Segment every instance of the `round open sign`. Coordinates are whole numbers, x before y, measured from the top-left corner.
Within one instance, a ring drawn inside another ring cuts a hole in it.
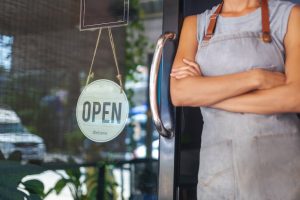
[[[79,97],[77,104],[76,111],[76,118],[80,129],[86,137],[96,142],[106,142],[111,140],[118,136],[124,128],[128,118],[129,108],[129,104],[126,95],[116,83],[109,80],[101,79],[93,82],[86,86]]]

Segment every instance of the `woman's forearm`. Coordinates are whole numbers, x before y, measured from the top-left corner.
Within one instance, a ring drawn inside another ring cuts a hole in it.
[[[254,71],[246,71],[244,72],[219,76],[209,77],[197,76],[193,76],[182,79],[176,79],[171,76],[170,87],[171,99],[174,106],[207,106],[215,103],[225,99],[231,97],[242,94],[256,89],[261,85]]]
[[[293,84],[289,84],[281,86],[275,88],[263,90],[258,90],[254,91],[224,100],[217,103],[209,106],[210,107],[221,109],[232,112],[243,112],[261,114],[267,114],[282,113],[291,112],[295,113],[300,112],[300,89],[299,85]]]

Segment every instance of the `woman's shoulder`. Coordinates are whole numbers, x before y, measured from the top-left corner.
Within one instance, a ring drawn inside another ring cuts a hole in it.
[[[213,13],[217,6],[213,6],[213,7],[202,12],[192,16],[196,21],[197,33],[197,39],[199,43],[201,41],[203,36],[205,33],[207,25],[209,22],[209,18],[212,13]]]
[[[281,8],[291,5],[292,5],[296,4],[289,0],[268,0],[270,6],[272,6],[277,8]]]
[[[212,7],[208,9],[207,9],[204,11],[200,13],[196,14],[197,18],[199,18],[206,21],[208,20],[211,14],[213,14],[216,9],[218,5],[216,5]]]
[[[197,14],[186,16],[184,19],[184,21],[192,22],[193,20],[193,22],[201,20],[205,20],[204,21],[209,18],[209,16],[213,13],[217,6],[217,5],[209,9],[204,10],[206,11],[200,12]]]
[[[270,18],[271,27],[271,31],[278,37],[280,41],[283,41],[283,39],[287,30],[288,23],[290,15],[291,12],[293,7],[298,5],[290,1],[282,0],[269,0]]]
[[[284,15],[285,15],[289,16],[291,9],[297,4],[292,2],[288,0],[269,0],[269,3],[270,17],[272,21],[272,18],[280,17],[280,18]]]
[[[196,34],[197,40],[199,43],[201,36],[202,38],[203,33],[202,33],[205,29],[205,16],[207,11],[204,12],[199,14],[191,15],[184,17],[182,29],[182,31],[190,31],[194,30],[194,34]],[[187,30],[184,30],[185,29]]]

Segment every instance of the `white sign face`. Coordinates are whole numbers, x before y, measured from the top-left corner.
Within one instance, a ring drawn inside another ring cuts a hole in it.
[[[76,116],[78,124],[80,129],[87,138],[96,142],[106,142],[111,140],[118,136],[124,128],[128,118],[129,110],[129,104],[125,93],[121,90],[119,85],[112,81],[104,79],[100,79],[93,82],[86,86],[79,97],[77,104],[76,111]]]

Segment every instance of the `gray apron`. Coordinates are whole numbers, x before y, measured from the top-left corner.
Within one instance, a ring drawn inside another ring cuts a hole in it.
[[[203,116],[204,124],[202,136],[200,155],[200,163],[198,177],[197,196],[198,200],[300,200],[300,122],[295,113],[288,113],[264,115],[260,114],[227,112],[223,110],[206,107],[200,107]],[[243,31],[242,32],[215,34],[208,42],[203,41],[199,43],[196,59],[200,66],[204,76],[215,76],[245,71],[257,67],[261,67],[268,70],[284,72],[284,56],[274,41],[270,43],[266,43],[261,40],[261,32]]]

